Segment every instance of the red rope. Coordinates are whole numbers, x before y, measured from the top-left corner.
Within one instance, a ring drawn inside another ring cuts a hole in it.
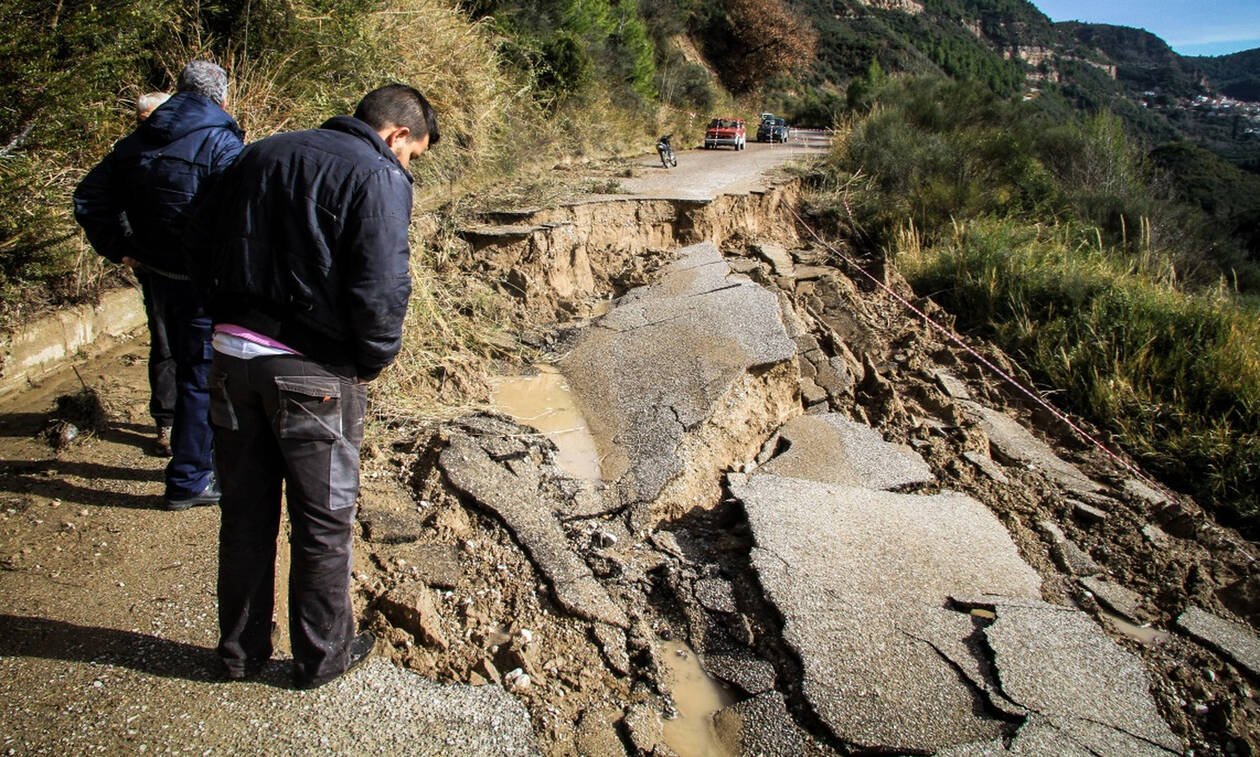
[[[1096,447],[1117,463],[1146,483],[1157,488],[1163,488],[1091,435],[1033,390],[1025,386],[986,358],[965,342],[959,335],[938,322],[863,268],[853,259],[836,249],[822,238],[790,205],[782,205],[814,239],[832,254],[866,277],[908,309],[924,320],[929,325],[968,353],[984,366],[1060,420],[1082,438]]]

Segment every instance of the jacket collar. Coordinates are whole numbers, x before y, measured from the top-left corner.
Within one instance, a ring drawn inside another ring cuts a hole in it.
[[[226,128],[242,138],[244,133],[234,119],[216,103],[197,93],[183,92],[174,95],[156,109],[138,129],[147,138],[153,141],[168,143],[200,129],[213,128]]]
[[[367,123],[351,116],[335,116],[324,123],[318,128],[343,132],[352,135],[361,139],[382,155],[385,159],[398,168],[408,178],[409,182],[415,182],[409,171],[404,168],[398,159],[377,132]]]

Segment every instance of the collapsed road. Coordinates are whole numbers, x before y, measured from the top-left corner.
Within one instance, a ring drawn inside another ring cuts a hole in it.
[[[466,231],[469,273],[501,283],[523,327],[540,338],[543,366],[518,371],[544,380],[582,418],[586,443],[571,449],[575,420],[544,434],[538,417],[491,409],[399,434],[366,458],[354,579],[360,621],[378,633],[380,660],[316,693],[286,691],[284,661],[275,659],[256,683],[222,685],[212,676],[214,512],[204,509],[179,516],[147,511],[154,467],[133,449],[143,407],[141,348],[124,346],[85,371],[115,419],[106,432],[53,454],[34,436],[61,384],[52,381],[6,408],[0,634],[0,749],[24,752],[127,751],[676,755],[916,754],[991,755],[1246,753],[1260,745],[1255,698],[1257,577],[1252,548],[1185,499],[1158,492],[1026,408],[952,347],[822,250],[802,243],[779,207],[797,199],[796,183],[762,180],[746,194],[675,197],[664,191],[493,215]],[[894,270],[871,264],[891,288],[913,297]],[[993,348],[981,348],[1011,374],[1019,369]],[[311,719],[334,724],[313,734]]]

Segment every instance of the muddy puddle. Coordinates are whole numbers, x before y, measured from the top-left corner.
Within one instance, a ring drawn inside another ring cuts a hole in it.
[[[557,447],[557,464],[574,478],[595,482],[601,478],[600,460],[595,441],[585,420],[575,403],[566,379],[554,366],[541,364],[535,366],[537,375],[502,378],[497,382],[490,398],[494,405],[519,423],[535,429],[549,438]]]
[[[680,757],[734,757],[734,753],[714,727],[713,715],[735,702],[730,692],[703,671],[695,653],[686,645],[679,642],[665,642],[660,647],[668,684],[678,716],[663,723],[663,740]]]

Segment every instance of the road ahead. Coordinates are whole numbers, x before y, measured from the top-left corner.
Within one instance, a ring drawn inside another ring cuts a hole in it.
[[[823,155],[831,142],[827,132],[811,130],[795,130],[790,141],[782,144],[748,142],[746,150],[736,151],[730,148],[681,150],[677,151],[678,167],[666,170],[654,154],[635,162],[636,167],[642,166],[644,170],[636,177],[623,180],[622,187],[626,193],[649,198],[698,200],[711,199],[720,194],[746,193],[764,185],[766,172],[790,161]]]

